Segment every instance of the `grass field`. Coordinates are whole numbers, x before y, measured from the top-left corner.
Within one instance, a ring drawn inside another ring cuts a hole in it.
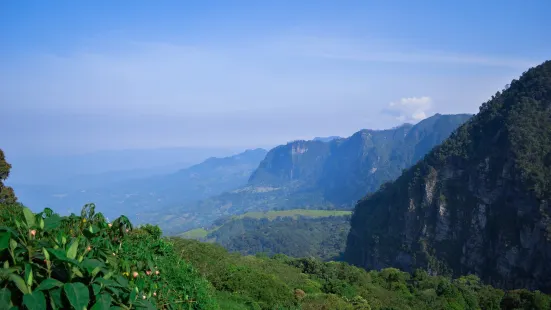
[[[178,235],[180,237],[190,239],[200,239],[205,238],[208,234],[210,232],[202,228],[196,228],[198,229],[194,229],[190,230]]]
[[[352,215],[351,211],[322,210],[321,210],[294,209],[290,210],[259,212],[250,212],[240,215],[231,217],[231,220],[237,220],[245,218],[264,219],[272,220],[283,217],[287,217],[296,218],[300,216],[315,218],[334,216],[343,216]],[[178,236],[189,239],[203,239],[210,233],[220,228],[220,226],[214,227],[209,230],[202,228],[193,229],[180,234]]]
[[[337,216],[342,216],[351,215],[351,211],[322,210],[303,209],[294,209],[290,210],[278,211],[256,212],[249,212],[238,216],[234,216],[233,219],[252,218],[259,219],[266,218],[272,220],[281,217],[291,217],[295,218],[299,216],[311,217],[316,218],[322,217]]]

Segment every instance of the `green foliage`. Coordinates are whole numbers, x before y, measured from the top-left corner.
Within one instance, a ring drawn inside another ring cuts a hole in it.
[[[461,114],[457,115],[435,115],[424,120],[415,125],[407,124],[387,130],[362,130],[348,138],[332,140],[328,142],[316,141],[295,141],[272,149],[251,176],[247,184],[235,190],[223,193],[198,202],[187,202],[167,211],[164,207],[160,213],[149,215],[154,223],[161,225],[166,233],[173,235],[191,229],[210,226],[221,217],[229,217],[247,212],[298,209],[351,209],[356,202],[367,194],[377,190],[381,184],[394,179],[400,175],[403,169],[409,167],[449,136],[452,131],[469,119],[472,115]]]
[[[210,295],[210,285],[200,277],[189,264],[182,262],[173,250],[171,243],[161,239],[159,227],[149,226],[135,230],[126,217],[121,217],[109,224],[100,213],[95,213],[95,205],[85,205],[79,217],[73,214],[63,218],[47,209],[37,215],[21,205],[0,205],[0,216],[2,226],[0,230],[0,259],[4,264],[0,271],[0,298],[3,304],[32,309],[107,309],[111,307],[126,309],[156,308],[165,309],[215,309],[216,305]]]
[[[0,148],[0,203],[9,204],[14,204],[17,200],[12,188],[4,185],[3,182],[9,177],[11,166],[5,159],[4,152]]]
[[[217,291],[215,295],[222,309],[330,309],[371,310],[394,309],[398,310],[427,309],[529,309],[548,310],[551,296],[526,290],[505,292],[487,285],[483,285],[478,277],[470,275],[454,279],[441,276],[430,276],[425,270],[417,270],[411,274],[392,268],[369,272],[342,262],[325,262],[311,258],[293,258],[280,254],[269,257],[265,255],[245,256],[230,253],[218,245],[177,238],[173,238],[175,246],[185,260],[191,262],[213,285]]]
[[[182,235],[184,237],[198,237],[197,239],[215,242],[223,246],[228,250],[246,255],[252,255],[259,252],[265,252],[270,255],[278,253],[296,257],[316,257],[325,260],[337,259],[345,249],[346,239],[349,229],[350,211],[304,210],[290,210],[286,211],[271,211],[264,214],[265,217],[261,217],[262,213],[254,213],[250,216],[236,217],[225,222],[221,225],[200,235],[198,230],[194,230]],[[275,217],[280,214],[289,216]]]
[[[551,209],[548,204],[551,193],[551,60],[531,69],[482,105],[478,114],[454,132],[451,136],[393,182],[381,188],[358,203],[351,220],[351,228],[344,257],[347,262],[369,269],[394,266],[403,269],[425,268],[437,273],[458,276],[467,273],[477,273],[484,281],[496,283],[503,288],[523,287],[551,292],[551,266],[548,253],[551,249]]]

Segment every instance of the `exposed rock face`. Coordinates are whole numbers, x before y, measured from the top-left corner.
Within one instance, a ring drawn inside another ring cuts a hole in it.
[[[382,183],[398,177],[402,170],[412,165],[434,147],[450,135],[453,131],[472,116],[467,114],[451,115],[443,115],[437,114],[422,121],[415,125],[407,124],[388,130],[360,130],[348,138],[337,138],[329,140],[295,141],[272,149],[249,180],[249,185],[262,186],[291,186],[298,189],[315,191],[331,204],[351,206],[367,193],[375,191]]]
[[[481,107],[480,113],[452,134],[450,138],[431,152],[420,162],[405,172],[393,183],[382,186],[380,190],[359,203],[352,218],[345,259],[350,263],[368,268],[398,267],[408,271],[421,266],[436,274],[447,273],[455,276],[474,273],[487,282],[503,288],[529,288],[551,292],[551,210],[548,202],[551,197],[551,61],[527,71],[519,80],[513,81],[508,89],[499,93]]]

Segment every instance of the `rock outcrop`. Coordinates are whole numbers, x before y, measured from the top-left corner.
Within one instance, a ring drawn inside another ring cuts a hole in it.
[[[429,153],[418,163],[406,171],[394,182],[383,185],[380,190],[359,202],[352,217],[345,258],[348,262],[370,269],[377,269],[391,266],[407,270],[422,267],[434,274],[452,274],[456,276],[474,273],[489,284],[505,288],[529,288],[551,292],[551,208],[549,202],[551,198],[551,60],[529,70],[482,106],[479,113],[453,133],[449,139]]]

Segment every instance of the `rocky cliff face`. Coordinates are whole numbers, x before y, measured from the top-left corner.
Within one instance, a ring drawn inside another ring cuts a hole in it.
[[[383,182],[394,179],[399,176],[402,170],[411,166],[435,146],[443,141],[454,130],[470,118],[469,114],[451,115],[443,115],[437,114],[415,125],[407,124],[388,130],[362,130],[347,138],[334,139],[328,142],[316,140],[310,141],[296,141],[277,147],[270,151],[249,180],[249,185],[258,186],[292,187],[302,190],[314,190],[330,203],[338,205],[352,205],[367,193],[375,191]]]
[[[406,270],[422,267],[436,274],[444,273],[458,275],[474,273],[487,282],[503,288],[527,288],[551,291],[551,209],[549,203],[551,196],[551,61],[527,71],[519,80],[514,80],[508,88],[483,105],[479,114],[457,130],[452,136],[394,182],[385,185],[377,192],[357,204],[352,220],[345,258],[350,263],[369,268],[397,267]]]

